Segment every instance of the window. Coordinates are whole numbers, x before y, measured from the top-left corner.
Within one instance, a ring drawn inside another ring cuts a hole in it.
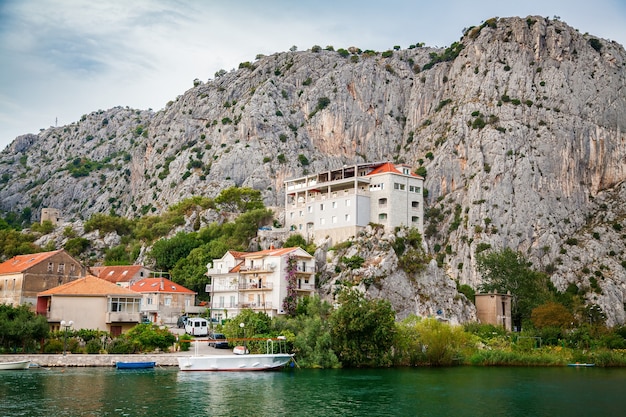
[[[73,273],[74,273],[76,269],[76,265],[75,264],[71,264],[70,267],[70,272]]]
[[[333,209],[337,208],[337,202],[335,201],[332,202],[332,207]]]
[[[308,213],[312,213],[313,209],[312,205],[309,205],[307,208]]]
[[[303,227],[302,224],[299,224],[298,229],[301,230],[302,230]]]
[[[397,190],[405,190],[405,184],[399,183],[394,183],[394,189]]]
[[[48,272],[52,272],[54,269],[54,264],[53,262],[49,262],[48,265],[48,269],[47,267]]]
[[[332,222],[333,224],[337,223],[337,218],[336,216],[332,216]]]
[[[381,220],[386,220],[387,218],[387,213],[379,213],[378,217],[380,221]]]
[[[413,223],[418,223],[419,221],[419,217],[417,216],[412,216],[411,220],[412,220]]]
[[[350,199],[346,199],[345,201],[345,205],[346,207],[350,207],[351,203],[351,200]]]
[[[416,186],[410,186],[409,189],[410,192],[419,193],[420,191],[420,187]]]
[[[65,265],[63,263],[59,263],[58,267],[57,272],[62,273],[66,272],[65,271]]]
[[[292,220],[294,217],[294,212],[290,212],[289,215],[289,216]]]
[[[417,209],[419,206],[419,202],[417,201],[412,201],[411,205],[413,209]]]
[[[378,201],[380,207],[383,207],[387,205],[387,198],[380,198]]]
[[[236,307],[236,297],[233,295],[231,295],[230,298],[230,307]]]
[[[410,175],[410,172],[408,168],[403,168],[403,174],[406,175]]]
[[[325,224],[325,219],[324,218],[320,218],[320,224],[323,225]]]
[[[350,221],[350,214],[346,214],[345,217],[345,221],[348,222]]]
[[[166,297],[164,301],[164,305],[166,306],[170,306],[172,301],[172,298],[170,297]]]
[[[111,297],[109,301],[109,312],[119,312],[138,313],[140,309],[140,298],[115,297]]]
[[[152,305],[153,303],[153,299],[152,297],[148,297],[146,300],[146,304],[148,305]]]
[[[304,213],[301,209],[299,212],[299,217],[303,217],[304,215]]]
[[[320,211],[323,211],[324,209],[324,205],[322,202],[320,205]]]

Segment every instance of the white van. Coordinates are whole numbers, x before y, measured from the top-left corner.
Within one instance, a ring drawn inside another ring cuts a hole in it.
[[[203,318],[187,318],[185,325],[185,333],[195,336],[204,336],[208,335],[208,321]]]

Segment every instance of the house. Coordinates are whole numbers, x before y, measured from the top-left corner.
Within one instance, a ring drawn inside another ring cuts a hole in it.
[[[501,294],[493,292],[495,293],[477,294],[475,296],[475,304],[477,312],[477,317],[480,322],[486,324],[491,324],[495,326],[503,327],[508,331],[512,331],[511,308],[512,295],[510,293],[506,294]]]
[[[60,209],[51,208],[42,208],[41,213],[41,217],[40,222],[42,225],[45,221],[49,221],[54,225],[60,224],[61,219]]]
[[[38,293],[61,285],[85,276],[85,268],[75,259],[64,250],[55,251],[16,256],[0,264],[0,304],[8,304],[16,307],[20,305],[36,305]]]
[[[144,278],[132,284],[130,289],[142,295],[141,313],[153,323],[164,324],[176,324],[179,316],[185,313],[196,312],[195,301],[196,292],[188,289],[165,278]]]
[[[370,223],[382,224],[387,230],[402,226],[416,228],[423,234],[423,178],[412,172],[410,166],[388,162],[366,163],[347,166],[337,169],[285,181],[285,227],[303,235],[306,239],[318,242],[328,237],[334,242],[343,241],[355,235]]]
[[[61,321],[73,321],[73,329],[96,329],[109,332],[115,337],[138,324],[141,318],[140,314],[141,294],[106,281],[91,275],[87,276],[39,293],[37,299],[36,310],[38,314],[45,315],[53,330],[59,330]]]
[[[212,264],[207,265],[208,269],[207,273],[211,280],[211,284],[206,289],[211,295],[211,318],[221,320],[235,317],[242,309],[251,309],[256,312],[264,312],[271,317],[284,314],[283,302],[288,294],[288,263],[292,260],[296,295],[299,297],[312,295],[315,288],[315,258],[299,247],[291,248],[270,249],[256,252],[242,252],[228,251],[222,258],[214,260]]]
[[[111,266],[91,267],[90,272],[97,277],[123,287],[128,288],[134,283],[142,279],[153,276],[153,272],[149,269],[141,265],[127,265],[125,266]]]

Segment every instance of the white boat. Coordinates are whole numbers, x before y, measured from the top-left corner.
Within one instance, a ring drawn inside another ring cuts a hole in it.
[[[293,360],[293,354],[279,353],[274,354],[240,354],[218,355],[187,356],[177,358],[180,371],[265,371],[274,370],[284,366]]]
[[[0,370],[17,370],[28,369],[30,364],[30,360],[23,360],[25,361],[4,362],[0,362]]]

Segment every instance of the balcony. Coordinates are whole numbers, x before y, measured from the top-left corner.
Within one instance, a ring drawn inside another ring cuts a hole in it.
[[[252,302],[243,302],[238,304],[239,309],[272,309],[272,303],[271,301],[267,301],[265,302],[256,303]]]
[[[271,282],[262,282],[260,287],[258,283],[240,283],[238,288],[240,289],[238,290],[272,290],[273,288],[273,283]]]
[[[212,291],[206,291],[209,292],[215,293],[224,292],[235,292],[238,290],[238,286],[235,282],[235,284],[227,285],[214,285],[207,288]]]
[[[140,322],[140,312],[106,312],[106,323],[108,324],[112,323],[125,322]]]
[[[315,290],[315,285],[311,283],[307,283],[309,284],[303,284],[299,285],[296,289],[298,291],[304,291],[309,292]]]
[[[244,274],[255,273],[269,273],[274,271],[276,267],[274,264],[266,264],[268,265],[254,266],[245,266],[245,265],[240,268],[240,272]]]

